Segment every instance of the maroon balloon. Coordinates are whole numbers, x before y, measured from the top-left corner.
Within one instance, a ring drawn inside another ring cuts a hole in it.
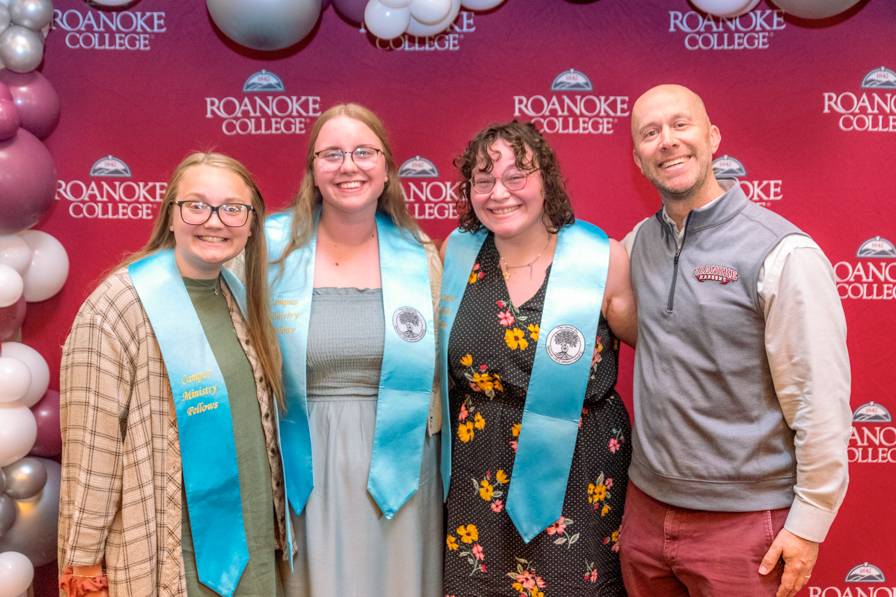
[[[23,294],[15,304],[0,309],[0,342],[5,342],[11,339],[21,327],[25,317],[26,311],[26,302]]]
[[[364,10],[369,0],[332,0],[332,3],[336,10],[345,18],[355,23],[363,23],[364,19]]]
[[[55,129],[59,119],[60,107],[58,95],[48,80],[39,72],[16,73],[8,69],[1,69],[0,74],[0,81],[8,86],[22,120],[22,127],[43,140]]]
[[[31,408],[37,423],[37,438],[29,455],[44,457],[54,457],[60,455],[62,450],[62,444],[60,428],[60,395],[58,391],[48,389],[44,396]]]
[[[0,99],[6,99],[11,101],[14,99],[10,91],[8,86],[3,83],[0,83]]]
[[[38,222],[51,208],[55,197],[57,176],[52,157],[42,142],[24,128],[20,128],[15,136],[10,139],[0,142],[0,215],[0,235],[12,234],[30,227]]]
[[[21,125],[21,119],[14,104],[11,100],[0,98],[0,140],[5,140],[10,138],[15,135],[18,129]]]

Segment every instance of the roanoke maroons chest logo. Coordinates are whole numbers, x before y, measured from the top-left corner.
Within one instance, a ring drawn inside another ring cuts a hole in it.
[[[701,282],[714,281],[724,285],[738,280],[738,273],[735,269],[720,265],[705,265],[694,268],[694,274],[697,280]]]

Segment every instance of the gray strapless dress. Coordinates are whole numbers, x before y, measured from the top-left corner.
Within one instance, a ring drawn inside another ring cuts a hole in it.
[[[366,490],[375,428],[378,387],[383,354],[384,328],[381,289],[315,288],[313,296],[308,342],[308,406],[314,466],[314,487],[302,516],[291,515],[299,547],[292,574],[287,563],[281,565],[287,597],[442,597],[443,524],[442,492],[439,471],[439,434],[425,438],[419,489],[389,521]]]

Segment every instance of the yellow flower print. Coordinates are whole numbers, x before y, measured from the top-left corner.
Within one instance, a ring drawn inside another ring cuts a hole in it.
[[[474,423],[475,428],[479,429],[480,430],[484,429],[485,425],[485,420],[481,415],[480,413],[476,413],[475,418],[475,425]]]
[[[611,538],[614,543],[618,542],[620,532],[618,530],[613,532]]]
[[[465,527],[462,524],[457,530],[458,534],[460,535],[461,541],[468,544],[478,540],[478,531],[474,524],[470,524]]]
[[[472,365],[473,360],[471,355],[467,354],[466,356],[461,359],[461,364],[468,367]]]
[[[523,331],[516,328],[506,330],[505,335],[505,343],[512,349],[526,350],[528,342],[525,338]]]
[[[482,498],[487,501],[490,501],[493,495],[494,491],[493,486],[489,483],[487,479],[483,479],[480,484],[482,486],[479,490],[479,493]]]
[[[477,272],[473,271],[472,271],[469,278],[468,283],[471,284],[475,283],[478,278]]]
[[[604,505],[601,511],[601,516],[605,516],[611,509],[612,508],[608,505]]]
[[[604,484],[600,484],[594,487],[594,496],[593,501],[596,502],[604,500],[606,496],[606,492],[607,488]],[[591,493],[591,485],[589,485],[589,493]]]
[[[473,376],[473,383],[477,384],[483,392],[488,392],[492,390],[494,385],[492,382],[491,376],[487,373],[483,374],[475,373]]]
[[[501,383],[500,378],[498,374],[496,374],[495,373],[493,382],[494,384],[494,389],[498,391],[503,391],[503,387]]]
[[[524,594],[525,590],[521,583],[516,582],[518,583],[513,583],[512,588],[513,588],[522,594]]]
[[[502,484],[506,484],[507,483],[509,479],[508,478],[503,470],[498,470],[496,474],[496,478],[498,482]]]
[[[514,437],[518,437],[520,433],[521,428],[521,424],[516,424],[512,426],[512,434]]]
[[[539,334],[539,325],[535,325],[531,324],[527,327],[530,332],[530,336],[532,340],[537,342]]]
[[[457,550],[458,546],[455,537],[449,535],[446,540],[447,546],[449,550]]]
[[[474,425],[473,422],[466,422],[468,423],[463,423],[459,426],[458,431],[459,438],[464,442],[468,442],[473,439],[474,433],[473,429]]]

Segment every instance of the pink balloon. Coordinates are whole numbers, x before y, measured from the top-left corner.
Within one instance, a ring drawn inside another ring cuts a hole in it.
[[[20,115],[22,122],[21,126],[39,138],[44,139],[52,132],[58,123],[60,111],[59,97],[50,83],[40,72],[34,71],[23,73],[12,72],[9,68],[0,70],[0,81],[8,86]]]
[[[58,391],[52,390],[47,390],[43,397],[31,409],[37,423],[37,436],[34,446],[29,455],[44,457],[54,457],[61,454],[62,446],[60,427],[60,395]]]
[[[15,135],[18,129],[21,125],[21,119],[14,104],[11,100],[0,98],[0,140],[5,140],[10,138]]]
[[[24,293],[17,302],[8,307],[0,308],[0,342],[5,342],[11,339],[21,327],[26,313],[26,303]]]
[[[22,127],[14,137],[0,142],[0,214],[4,214],[0,221],[0,235],[11,234],[28,228],[38,222],[52,207],[56,190],[57,173],[50,153],[39,139]]]
[[[345,18],[355,23],[363,23],[364,19],[364,13],[368,0],[332,0],[332,3],[336,10]]]
[[[14,99],[7,85],[0,83],[0,99],[6,99],[11,101]]]

